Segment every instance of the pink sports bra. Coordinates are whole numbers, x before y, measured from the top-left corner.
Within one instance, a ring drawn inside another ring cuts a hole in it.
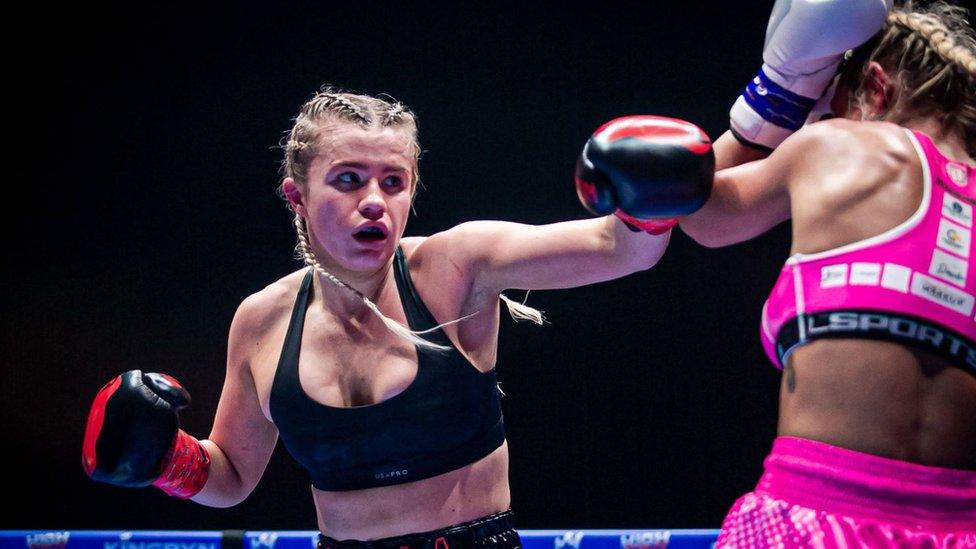
[[[799,345],[821,338],[867,338],[897,342],[936,352],[976,375],[976,275],[973,268],[972,240],[974,207],[976,203],[976,167],[949,160],[939,152],[929,137],[919,132],[910,131],[909,136],[923,162],[923,195],[920,206],[909,219],[882,234],[830,250],[812,254],[795,254],[788,259],[762,311],[761,338],[767,355],[779,369]]]

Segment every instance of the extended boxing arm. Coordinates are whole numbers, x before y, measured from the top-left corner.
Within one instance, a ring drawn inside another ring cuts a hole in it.
[[[671,228],[680,216],[696,209],[706,200],[711,182],[713,162],[710,140],[699,128],[685,121],[653,116],[633,116],[612,120],[598,129],[585,146],[577,166],[575,179],[578,197],[588,210],[596,214],[615,214],[601,218],[535,226],[489,221],[467,223],[428,239],[423,246],[450,249],[462,272],[470,273],[474,292],[496,293],[508,288],[527,289],[550,289],[574,287],[617,278],[654,265],[664,253]]]

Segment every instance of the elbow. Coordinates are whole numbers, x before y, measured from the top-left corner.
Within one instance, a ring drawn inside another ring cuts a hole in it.
[[[623,276],[650,269],[656,265],[665,253],[671,236],[671,230],[657,235],[647,233],[643,231],[634,231],[612,216],[608,216],[608,225],[599,235],[599,241],[592,243],[595,248],[601,250],[607,265],[612,266],[612,278]]]
[[[734,235],[731,231],[724,231],[717,227],[702,227],[690,222],[682,221],[679,225],[683,233],[700,245],[707,248],[717,248],[727,246],[736,242]]]
[[[198,503],[207,507],[222,509],[233,507],[243,500],[228,500],[222,499],[200,498],[202,499],[192,498],[194,502]]]
[[[708,235],[690,236],[696,243],[706,248],[714,249],[727,246],[733,243],[725,239]]]
[[[661,259],[664,256],[670,240],[672,230],[659,235],[642,235],[642,241],[638,247],[631,248],[626,254],[629,274],[648,270],[654,267]],[[652,239],[651,243],[647,243],[647,239]]]
[[[209,505],[211,507],[224,509],[233,507],[243,502],[246,498],[246,496],[242,497],[223,500],[213,503],[215,504]]]
[[[191,499],[195,502],[210,507],[223,509],[233,507],[243,502],[250,494],[252,489],[241,488],[232,490],[226,489],[222,490],[206,488]]]

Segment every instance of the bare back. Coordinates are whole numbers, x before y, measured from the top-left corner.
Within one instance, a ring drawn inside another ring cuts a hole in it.
[[[938,357],[894,343],[856,339],[818,340],[797,349],[785,366],[780,399],[779,434],[803,437],[869,453],[934,466],[976,469],[976,377]],[[793,253],[809,254],[829,250],[883,233],[908,219],[920,206],[923,186],[921,162],[905,130],[892,124],[837,121],[843,131],[833,132],[803,161],[788,180],[793,224]]]

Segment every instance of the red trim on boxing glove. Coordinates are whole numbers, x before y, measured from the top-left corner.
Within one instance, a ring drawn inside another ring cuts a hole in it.
[[[597,204],[599,199],[597,191],[596,185],[586,180],[579,177],[574,177],[574,181],[578,192],[578,196],[585,205],[593,204]]]
[[[90,478],[97,467],[97,457],[96,444],[105,420],[105,410],[107,402],[121,386],[122,376],[118,376],[101,388],[96,396],[88,417],[83,445],[82,464],[86,473]]]
[[[678,218],[648,219],[644,220],[633,217],[618,209],[613,214],[623,221],[632,231],[636,232],[643,231],[653,235],[658,235],[663,234],[671,230],[679,222]]]
[[[616,118],[600,126],[594,133],[594,137],[611,141],[629,137],[633,137],[653,142],[658,141],[671,145],[680,145],[696,155],[705,154],[711,149],[711,140],[700,127],[686,121],[668,117],[649,115],[633,115]]]
[[[152,484],[171,496],[187,499],[198,493],[205,485],[208,477],[210,462],[209,454],[197,439],[182,430],[178,430],[177,434],[171,446],[163,460],[164,467],[162,473]]]

